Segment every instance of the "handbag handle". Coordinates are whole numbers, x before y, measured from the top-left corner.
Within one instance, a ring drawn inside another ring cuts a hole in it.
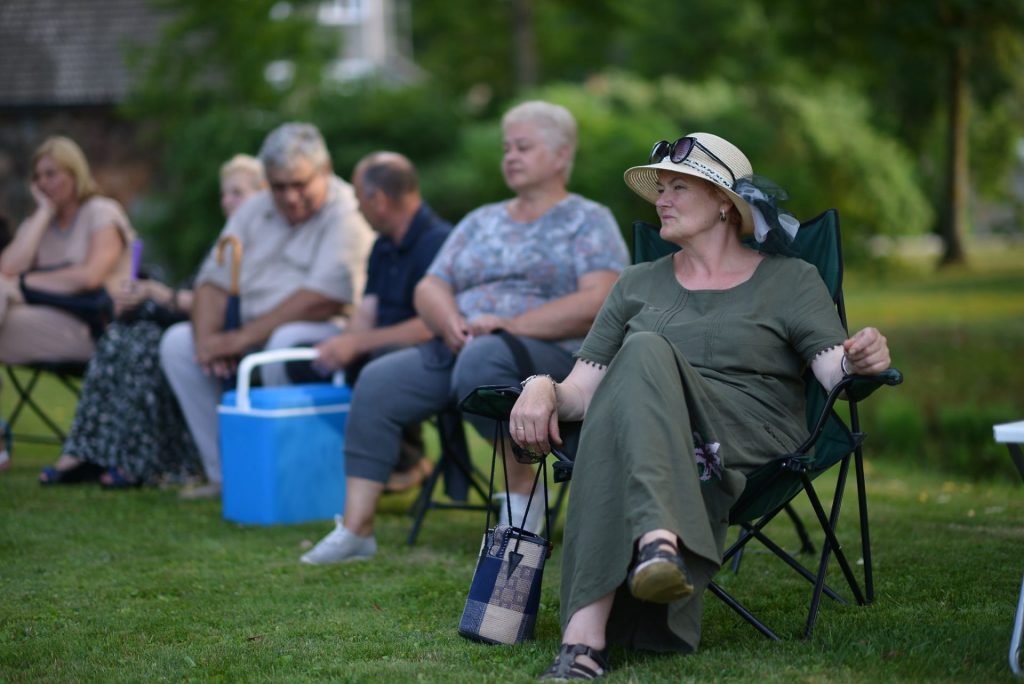
[[[500,328],[492,332],[501,338],[511,353],[521,380],[534,373],[536,368],[529,351],[520,338]],[[548,502],[546,460],[542,458],[532,486],[522,522],[524,523],[529,513],[538,482],[543,470],[544,486],[544,518],[546,535],[550,541],[551,535],[551,525]],[[490,491],[493,492],[493,478],[495,461],[499,439],[502,445],[502,460],[506,494],[506,504],[509,522],[514,523],[512,519],[506,456],[504,436],[501,427],[503,422],[499,420],[496,424],[495,439],[495,447],[492,451],[492,465]],[[488,512],[485,530],[490,528],[490,506]]]

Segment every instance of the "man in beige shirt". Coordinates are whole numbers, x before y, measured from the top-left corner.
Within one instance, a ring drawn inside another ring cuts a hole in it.
[[[221,234],[236,236],[243,246],[239,281],[241,326],[233,330],[224,329],[230,282],[230,260],[218,267],[212,251],[198,272],[191,322],[173,325],[161,340],[160,361],[200,452],[209,484],[181,492],[185,498],[214,497],[220,494],[221,478],[216,406],[222,390],[222,379],[233,375],[239,358],[253,350],[292,347],[297,341],[316,342],[339,332],[329,319],[355,301],[365,282],[366,259],[375,236],[361,215],[351,187],[332,173],[329,155],[319,131],[310,124],[288,123],[270,132],[260,151],[270,188],[248,199],[232,216]],[[262,374],[265,384],[287,384],[284,368],[268,366]]]

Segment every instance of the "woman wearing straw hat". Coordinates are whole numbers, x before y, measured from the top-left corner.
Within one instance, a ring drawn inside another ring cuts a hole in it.
[[[511,433],[522,448],[545,453],[559,440],[557,420],[585,420],[577,458],[566,526],[561,589],[563,647],[543,679],[589,679],[607,670],[606,645],[611,642],[653,651],[693,652],[699,644],[703,591],[719,567],[730,505],[743,489],[743,473],[783,450],[795,448],[805,436],[801,371],[809,364],[818,380],[828,389],[846,373],[874,374],[891,363],[886,340],[875,328],[865,328],[848,339],[817,270],[800,260],[749,249],[740,240],[747,233],[768,244],[785,244],[797,227],[793,217],[779,214],[766,184],[755,178],[745,154],[726,140],[704,132],[655,144],[648,163],[625,171],[628,186],[656,206],[661,223],[660,237],[683,247],[674,255],[628,268],[617,282],[580,349],[574,369],[562,383],[539,377],[528,382],[511,415]]]

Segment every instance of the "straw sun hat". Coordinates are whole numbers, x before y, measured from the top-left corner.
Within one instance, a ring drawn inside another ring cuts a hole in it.
[[[679,163],[672,162],[668,154],[660,162],[629,168],[624,174],[624,180],[631,189],[652,204],[658,200],[658,171],[665,170],[702,179],[712,184],[728,196],[742,217],[741,234],[753,234],[755,225],[750,204],[734,190],[735,180],[752,177],[752,167],[746,156],[735,146],[723,138],[708,133],[698,132],[685,136],[697,140],[687,156]]]

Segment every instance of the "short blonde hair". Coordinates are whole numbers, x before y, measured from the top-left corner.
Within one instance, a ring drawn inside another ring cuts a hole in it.
[[[570,111],[564,107],[546,101],[535,100],[524,102],[508,110],[502,118],[502,130],[513,124],[526,123],[535,126],[550,150],[556,152],[563,147],[567,147],[569,151],[568,163],[564,173],[564,181],[568,183],[572,170],[577,142],[577,123]]]
[[[267,185],[262,164],[260,160],[253,156],[244,154],[236,154],[220,167],[219,177],[222,182],[229,176],[235,173],[243,173],[249,177],[251,187],[256,190],[263,190]]]
[[[78,144],[68,137],[62,136],[51,136],[40,145],[33,154],[31,168],[33,174],[40,159],[45,156],[50,157],[59,166],[69,172],[75,181],[76,197],[80,203],[99,193],[98,186],[91,173],[87,159]]]

